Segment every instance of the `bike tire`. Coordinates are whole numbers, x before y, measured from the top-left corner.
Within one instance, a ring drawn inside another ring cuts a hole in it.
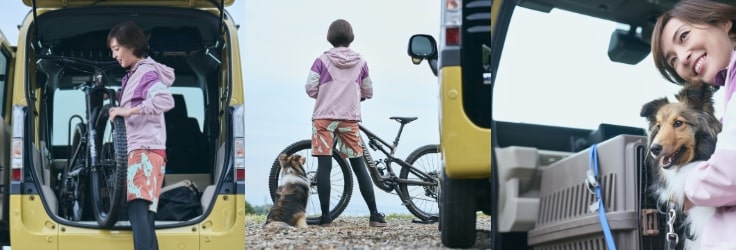
[[[412,180],[431,181],[435,183],[433,186],[422,186],[403,183],[399,183],[399,195],[403,203],[412,214],[421,220],[426,221],[437,221],[439,216],[439,179],[441,177],[442,162],[438,144],[430,144],[418,148],[411,153],[407,158],[406,162],[428,175],[431,179],[417,176],[411,173],[409,168],[402,167],[398,178],[406,180]]]
[[[88,159],[85,160],[86,154],[80,152],[76,159],[68,160],[75,166],[66,166],[62,172],[59,187],[60,213],[61,217],[71,221],[79,221],[88,218],[89,208],[89,204],[86,198],[88,189],[86,179],[87,172],[83,170]],[[71,150],[76,150],[82,142],[82,138],[86,135],[86,124],[82,123],[75,124],[71,146]],[[69,179],[72,171],[79,168],[83,169],[78,174],[75,180]],[[66,197],[68,192],[73,197]],[[70,188],[74,191],[69,191]]]
[[[100,168],[91,171],[92,197],[94,202],[93,209],[95,214],[95,218],[99,225],[104,228],[111,228],[118,220],[120,216],[120,211],[126,201],[127,154],[127,139],[124,121],[122,117],[117,117],[113,120],[111,130],[111,138],[112,142],[108,143],[103,142],[104,132],[108,122],[107,109],[103,109],[97,119],[95,125],[97,133],[95,139],[99,144],[99,162],[103,163]]]
[[[352,174],[350,166],[344,158],[342,158],[337,150],[333,150],[333,162],[331,174],[331,190],[330,194],[331,198],[329,215],[332,220],[336,219],[346,208],[351,198],[353,189]],[[321,210],[317,190],[316,172],[317,170],[317,157],[311,157],[311,140],[300,140],[288,146],[278,154],[284,153],[288,155],[297,154],[304,156],[307,159],[304,165],[305,171],[310,184],[308,204],[306,209],[307,217],[307,224],[312,225],[319,224],[321,214]],[[272,202],[276,202],[278,195],[276,193],[281,175],[281,168],[277,156],[272,165],[269,176],[269,190]]]

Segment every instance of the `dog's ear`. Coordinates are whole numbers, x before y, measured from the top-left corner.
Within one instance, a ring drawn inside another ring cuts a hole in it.
[[[713,92],[715,91],[713,87],[706,84],[701,83],[699,84],[689,84],[684,87],[676,96],[676,97],[680,102],[684,103],[689,107],[693,109],[702,111],[710,115],[714,115]]]
[[[281,167],[285,166],[287,159],[287,155],[283,153],[278,156],[278,160],[280,164]]]
[[[665,96],[664,98],[656,99],[645,104],[643,106],[640,112],[640,116],[646,118],[649,122],[650,123],[650,127],[657,123],[656,118],[656,114],[659,109],[663,106],[670,103],[669,102],[668,100]]]
[[[304,166],[303,165],[305,164],[306,160],[306,159],[305,157],[299,156],[299,161],[300,165]]]

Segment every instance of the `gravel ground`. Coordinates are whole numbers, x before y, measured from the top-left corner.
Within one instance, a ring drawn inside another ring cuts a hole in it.
[[[387,228],[376,228],[368,227],[368,217],[354,216],[341,216],[333,222],[334,227],[311,226],[306,229],[287,228],[276,230],[267,230],[262,227],[265,221],[265,216],[246,215],[246,249],[317,249],[321,250],[332,249],[450,249],[442,247],[439,232],[437,228],[437,223],[429,224],[411,223],[412,217],[405,215],[389,215],[386,219],[389,224]],[[478,230],[474,249],[490,249],[490,216],[478,215],[476,226]]]

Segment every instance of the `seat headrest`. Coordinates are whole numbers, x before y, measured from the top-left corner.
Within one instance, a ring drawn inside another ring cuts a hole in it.
[[[172,94],[175,106],[172,109],[165,113],[165,115],[168,119],[170,117],[177,118],[189,118],[188,114],[184,96],[180,94]]]

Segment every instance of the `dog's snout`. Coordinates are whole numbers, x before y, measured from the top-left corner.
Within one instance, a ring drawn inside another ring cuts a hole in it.
[[[658,144],[652,144],[650,148],[650,152],[654,155],[656,156],[660,154],[662,150],[662,145]]]

